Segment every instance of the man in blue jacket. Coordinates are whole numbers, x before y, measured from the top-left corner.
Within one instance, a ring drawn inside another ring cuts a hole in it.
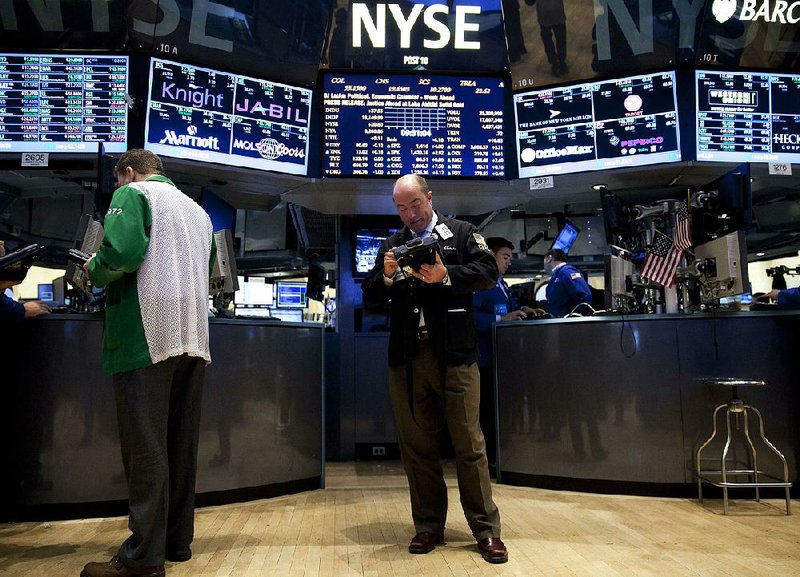
[[[49,308],[39,301],[29,301],[22,304],[5,294],[5,290],[19,283],[15,281],[0,281],[0,321],[15,320],[20,320],[41,315],[49,312]],[[6,252],[4,242],[0,240],[0,257],[5,256]]]
[[[494,287],[474,294],[473,299],[473,307],[478,337],[479,353],[478,363],[480,374],[480,416],[481,428],[486,439],[487,454],[490,466],[494,467],[496,460],[496,444],[495,401],[492,333],[494,323],[503,321],[522,320],[542,315],[544,311],[525,306],[520,307],[511,292],[503,277],[509,268],[513,257],[513,243],[502,237],[488,237],[485,242],[494,255],[500,274]]]
[[[561,249],[550,249],[545,253],[544,262],[544,270],[551,276],[546,288],[547,308],[549,314],[555,318],[563,317],[574,311],[579,304],[584,303],[591,305],[592,297],[591,290],[580,270],[566,262],[566,255]]]

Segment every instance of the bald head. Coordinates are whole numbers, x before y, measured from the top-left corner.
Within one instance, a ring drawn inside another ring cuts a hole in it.
[[[393,199],[395,206],[402,221],[413,233],[418,233],[426,229],[433,217],[432,200],[432,194],[425,179],[415,174],[409,174],[398,178],[393,189]]]

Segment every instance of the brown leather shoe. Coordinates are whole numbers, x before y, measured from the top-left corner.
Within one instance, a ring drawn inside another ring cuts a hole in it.
[[[413,554],[426,554],[433,550],[436,546],[444,541],[443,536],[444,535],[431,532],[420,532],[415,535],[409,546],[409,552]]]
[[[146,567],[134,568],[127,567],[119,556],[115,555],[109,562],[91,562],[87,564],[81,572],[80,577],[165,577],[165,572],[164,565]]]
[[[489,537],[478,541],[478,548],[485,561],[496,564],[508,562],[508,553],[505,545],[499,537]]]

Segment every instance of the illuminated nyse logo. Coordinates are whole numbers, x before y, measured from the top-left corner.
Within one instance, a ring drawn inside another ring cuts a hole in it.
[[[289,147],[272,138],[266,138],[257,143],[251,141],[239,139],[234,139],[233,148],[250,151],[257,151],[262,158],[269,160],[274,160],[285,156],[305,159],[305,150],[297,147]]]
[[[207,88],[203,90],[188,90],[184,88],[176,87],[175,83],[167,83],[162,85],[161,98],[173,103],[178,103],[192,105],[195,107],[209,106],[213,106],[217,108],[222,108],[222,102],[223,94],[213,94]]]
[[[197,136],[197,129],[194,125],[187,126],[187,134],[178,135],[174,130],[165,130],[165,136],[158,143],[176,146],[188,146],[194,148],[219,151],[220,150],[218,137],[209,137],[203,138]]]
[[[738,21],[756,21],[761,20],[768,23],[794,24],[800,21],[800,0],[790,3],[783,0],[776,0],[771,7],[770,0],[762,0],[757,8],[757,0],[743,0],[742,7],[738,17]],[[714,0],[712,7],[712,12],[716,20],[720,23],[725,23],[735,14],[738,0]]]
[[[451,32],[447,24],[441,21],[450,19],[450,6],[446,4],[433,4],[426,7],[422,4],[414,4],[407,18],[397,3],[379,3],[375,5],[375,15],[374,19],[368,4],[355,2],[352,6],[352,47],[362,48],[362,31],[366,33],[372,46],[376,48],[386,48],[387,42],[387,6],[400,34],[400,48],[406,49],[411,47],[411,38],[412,32],[421,15],[424,25],[437,36],[433,38],[423,38],[423,46],[427,49],[443,49],[451,42]],[[467,33],[480,33],[480,23],[468,21],[468,17],[481,15],[481,6],[455,5],[453,48],[464,50],[480,50],[481,46],[480,41],[466,40]]]

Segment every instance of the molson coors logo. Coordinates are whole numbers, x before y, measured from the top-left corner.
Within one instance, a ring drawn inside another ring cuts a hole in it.
[[[800,0],[790,3],[784,0],[743,0],[742,7],[737,19],[741,21],[763,21],[769,23],[796,24],[800,19]],[[737,0],[714,0],[712,7],[712,14],[719,23],[726,23],[736,12]]]

